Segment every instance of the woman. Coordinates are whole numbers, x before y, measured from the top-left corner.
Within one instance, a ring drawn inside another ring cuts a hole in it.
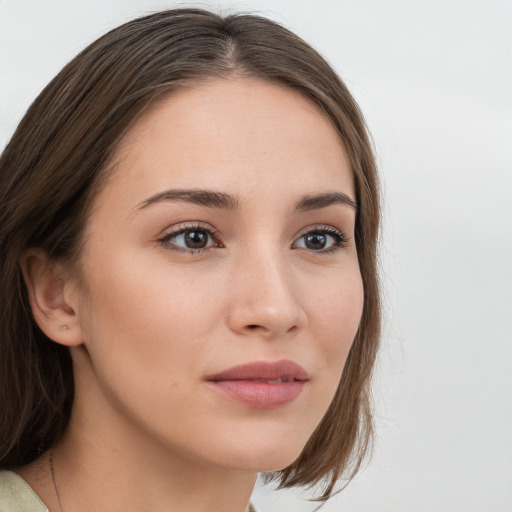
[[[0,159],[1,335],[0,341],[2,418],[0,448],[2,510],[82,510],[130,510],[246,511],[257,472],[268,472],[284,487],[325,484],[321,500],[329,499],[339,479],[356,473],[370,441],[369,380],[377,349],[379,326],[376,250],[379,208],[375,166],[361,114],[346,88],[326,62],[302,40],[272,21],[249,15],[220,16],[202,10],[181,9],[162,12],[127,23],[97,40],[62,70],[30,107]]]

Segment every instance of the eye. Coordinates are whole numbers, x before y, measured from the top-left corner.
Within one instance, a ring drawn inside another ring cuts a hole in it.
[[[158,241],[172,250],[193,252],[205,250],[211,247],[217,247],[221,245],[216,240],[214,233],[209,229],[202,227],[189,226],[191,227],[180,227],[176,230],[167,234]]]
[[[342,247],[346,244],[347,239],[341,231],[331,227],[325,227],[321,228],[316,228],[303,234],[293,245],[293,247],[318,252],[330,252]]]

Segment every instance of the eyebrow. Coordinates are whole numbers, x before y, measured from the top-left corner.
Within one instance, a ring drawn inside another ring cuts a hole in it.
[[[358,210],[358,204],[347,195],[341,192],[328,192],[314,195],[305,195],[297,202],[294,209],[298,211],[309,211],[324,208],[336,204],[348,205],[357,212]]]
[[[141,210],[155,204],[172,201],[181,201],[211,208],[233,210],[239,210],[241,202],[238,198],[229,194],[221,192],[198,189],[170,189],[154,195],[138,204],[135,209]],[[292,210],[305,212],[325,208],[332,205],[337,204],[347,205],[357,212],[359,205],[347,195],[341,192],[328,192],[324,193],[304,196],[299,199]]]
[[[208,207],[212,208],[234,210],[239,209],[239,200],[230,194],[219,192],[204,190],[188,190],[170,189],[150,197],[137,205],[137,209],[143,209],[149,206],[163,202],[174,201],[181,201]]]

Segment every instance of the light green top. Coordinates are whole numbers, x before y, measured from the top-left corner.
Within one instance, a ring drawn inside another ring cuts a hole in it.
[[[19,476],[13,472],[4,470],[0,470],[0,512],[49,512],[48,509],[38,497],[29,485]]]
[[[38,497],[29,485],[19,476],[13,472],[5,470],[0,470],[0,512],[49,512],[48,509]],[[257,512],[252,505],[250,505],[250,512]]]

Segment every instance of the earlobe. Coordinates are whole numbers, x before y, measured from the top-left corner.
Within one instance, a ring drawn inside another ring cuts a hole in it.
[[[49,260],[48,256],[42,249],[29,249],[23,253],[20,259],[20,264],[28,292],[30,302],[35,321],[43,332],[51,339],[58,343],[68,346],[75,346],[81,344],[81,335],[77,312],[66,295],[66,280],[56,264]]]

